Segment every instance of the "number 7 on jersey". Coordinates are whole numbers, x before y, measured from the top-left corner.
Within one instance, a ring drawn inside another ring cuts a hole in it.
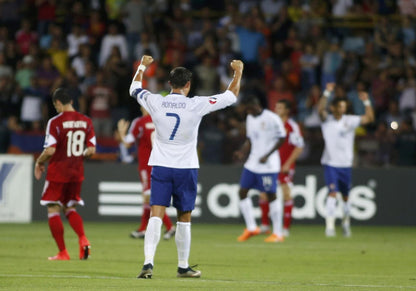
[[[173,140],[178,129],[180,122],[180,116],[178,114],[174,113],[166,113],[166,116],[171,117],[172,117],[176,118],[176,122],[173,129],[171,134],[169,140]]]

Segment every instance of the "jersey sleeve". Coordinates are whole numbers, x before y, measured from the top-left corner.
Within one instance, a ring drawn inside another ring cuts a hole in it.
[[[94,128],[91,119],[88,119],[87,139],[86,142],[87,147],[96,147],[96,138]]]
[[[220,94],[209,96],[198,96],[194,97],[197,102],[197,109],[196,111],[202,116],[214,111],[222,109],[236,102],[237,100],[236,96],[231,92],[231,91],[227,90],[225,92]]]
[[[151,102],[151,98],[147,98],[153,94],[147,90],[142,88],[141,82],[135,81],[133,81],[131,85],[129,90],[131,97],[135,98],[139,104],[145,108],[149,113],[152,112],[151,107],[149,103]]]
[[[303,148],[304,146],[304,140],[301,132],[299,127],[297,123],[293,121],[291,121],[290,124],[292,128],[292,130],[289,135],[288,142],[296,147]]]
[[[52,125],[53,121],[51,120],[49,120],[47,124],[46,131],[44,146],[44,148],[52,147],[56,147],[58,137],[58,133],[56,127]]]
[[[348,117],[348,122],[353,129],[354,127],[354,129],[358,127],[359,125],[360,127],[361,121],[361,116],[357,115],[350,115],[346,116]]]
[[[287,137],[286,136],[286,131],[283,123],[281,119],[276,114],[275,133],[275,137],[278,139]]]

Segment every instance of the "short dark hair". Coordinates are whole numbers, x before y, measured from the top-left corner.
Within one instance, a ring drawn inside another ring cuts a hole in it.
[[[69,95],[67,90],[63,88],[59,88],[55,90],[52,97],[53,102],[57,101],[58,100],[64,105],[68,104],[72,101],[72,97]]]
[[[337,103],[344,102],[348,103],[348,99],[344,97],[336,97],[338,98],[334,98],[331,103],[332,106],[335,106],[339,104]]]
[[[292,108],[292,102],[286,99],[281,99],[280,101],[279,99],[277,103],[280,103],[284,105],[286,109],[287,109],[291,110]]]
[[[186,83],[192,79],[192,72],[187,69],[183,67],[176,67],[170,72],[169,77],[169,81],[172,88],[176,89],[185,87]]]

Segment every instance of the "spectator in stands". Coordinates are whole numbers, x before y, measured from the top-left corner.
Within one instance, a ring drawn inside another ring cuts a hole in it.
[[[40,88],[37,76],[33,76],[31,80],[31,86],[22,91],[23,93],[21,109],[20,119],[23,123],[25,130],[34,131],[38,131],[42,130],[42,121],[46,121],[48,117],[46,102],[46,96]]]
[[[34,60],[32,56],[28,55],[26,55],[17,67],[16,73],[15,76],[15,80],[20,89],[24,90],[31,86],[31,82],[32,78],[33,77],[35,72],[34,69]]]
[[[12,79],[13,75],[13,68],[7,64],[5,55],[4,53],[0,51],[0,77],[6,77]]]
[[[23,18],[21,27],[17,32],[15,36],[15,38],[17,45],[19,53],[25,55],[29,53],[29,49],[30,45],[37,42],[38,41],[38,37],[37,33],[32,30],[31,24],[29,19],[24,19]]]
[[[394,146],[396,153],[397,165],[402,166],[416,166],[416,132],[414,131],[411,118],[406,118],[400,123],[398,133],[396,138],[395,147]]]
[[[135,59],[136,60],[140,59],[143,54],[144,56],[144,51],[149,50],[150,52],[149,56],[150,55],[155,59],[153,60],[159,61],[160,59],[160,51],[158,45],[147,31],[143,31],[145,32],[142,32],[140,38],[140,42],[137,42],[137,43],[134,49],[134,54],[132,55]]]
[[[121,54],[122,59],[127,62],[128,58],[128,51],[127,42],[125,36],[119,32],[119,27],[118,23],[114,22],[109,25],[108,32],[102,39],[101,48],[99,56],[99,66],[102,67],[105,65],[112,51],[113,47],[117,47]]]
[[[106,84],[105,76],[103,71],[99,70],[96,74],[96,84],[90,86],[87,90],[86,94],[82,101],[89,105],[88,114],[91,117],[95,131],[97,137],[111,137],[113,133],[113,125],[111,117],[111,107],[116,104],[116,97],[115,93],[112,88],[107,85]]]
[[[416,79],[413,78],[408,80],[407,81],[400,95],[399,96],[399,107],[400,111],[404,114],[408,114],[416,109]]]
[[[196,95],[201,96],[209,96],[214,95],[218,86],[219,81],[217,71],[214,64],[214,58],[210,55],[205,55],[202,59],[202,63],[196,66],[195,69],[197,80],[197,84]]]
[[[305,97],[300,98],[298,118],[303,123],[306,128],[319,128],[321,123],[318,112],[318,103],[319,99],[322,94],[321,90],[319,85],[313,85],[310,89]]]
[[[333,2],[332,9],[332,15],[336,17],[342,17],[347,15],[350,9],[353,5],[353,0],[335,0],[331,2]]]
[[[402,26],[400,32],[400,36],[403,43],[407,48],[411,49],[415,47],[416,38],[416,34],[415,30],[414,23],[411,17],[407,16],[403,17],[402,18]]]
[[[85,64],[85,74],[81,79],[79,87],[83,95],[86,93],[88,87],[96,83],[96,67],[92,61],[87,61]],[[85,111],[81,111],[81,113],[85,114],[86,113]]]
[[[136,45],[141,39],[141,35],[145,28],[145,19],[148,17],[146,12],[147,6],[146,1],[140,0],[128,0],[123,6],[121,10],[123,21],[126,27],[126,36],[130,61],[133,61],[136,56],[134,49]]]
[[[380,122],[385,123],[388,127],[392,129],[396,128],[396,130],[403,120],[403,116],[404,115],[400,114],[398,103],[396,100],[390,100],[389,103],[388,107],[388,111],[384,113],[380,116]]]
[[[336,78],[336,73],[341,66],[344,55],[342,51],[339,46],[338,41],[334,39],[330,45],[329,50],[325,51],[323,57],[322,64],[321,87],[325,88],[326,84],[329,83],[335,82]]]
[[[247,17],[237,20],[235,31],[238,37],[240,44],[240,51],[242,59],[245,65],[246,70],[245,78],[258,78],[262,76],[262,70],[259,64],[260,56],[258,52],[266,47],[266,41],[264,35],[260,32],[256,30],[255,25],[254,19],[251,17]]]
[[[377,127],[374,133],[374,136],[378,146],[376,153],[376,165],[383,166],[389,166],[392,162],[392,157],[393,147],[395,142],[395,138],[393,130],[390,125],[382,121],[377,124]]]
[[[68,55],[71,60],[78,54],[80,45],[83,44],[87,44],[89,40],[89,39],[85,32],[83,27],[82,27],[78,24],[74,24],[72,27],[71,32],[67,37],[68,51]]]
[[[381,69],[375,76],[372,82],[371,87],[372,89],[371,94],[374,99],[374,104],[375,112],[379,114],[387,109],[389,99],[392,98],[393,94],[394,83],[390,78],[387,70]]]
[[[63,46],[60,40],[56,38],[52,38],[51,45],[47,52],[50,56],[54,67],[58,70],[61,75],[65,74],[68,68],[68,52]]]
[[[410,0],[398,0],[397,3],[399,10],[402,15],[411,16],[416,16],[416,4],[414,1]]]
[[[42,58],[40,65],[36,71],[36,75],[37,79],[36,81],[40,90],[44,96],[47,96],[51,91],[52,86],[60,75],[59,72],[53,65],[51,57],[47,55]]]
[[[37,10],[37,32],[39,36],[40,37],[45,34],[47,33],[49,27],[56,18],[56,0],[39,0],[35,2],[35,3]]]
[[[261,10],[265,17],[265,19],[267,23],[271,23],[274,17],[279,14],[280,11],[285,5],[284,1],[276,0],[262,0],[260,4]]]
[[[89,39],[89,43],[91,46],[93,53],[94,59],[98,60],[98,53],[100,49],[102,39],[105,34],[106,30],[106,24],[102,19],[99,11],[93,9],[90,13],[89,17],[86,31]]]
[[[184,59],[185,53],[187,49],[185,40],[181,30],[177,28],[173,29],[171,37],[168,39],[163,58],[163,64],[170,67],[181,66],[184,64]]]
[[[301,66],[301,70],[302,76],[301,80],[302,90],[308,90],[314,85],[318,83],[317,71],[319,64],[319,57],[316,53],[313,45],[309,43],[305,45],[305,49],[299,61]]]
[[[274,110],[275,104],[280,100],[286,99],[295,104],[295,100],[294,95],[291,90],[290,91],[287,87],[287,83],[284,77],[279,76],[275,78],[273,82],[272,87],[267,93],[267,101],[269,110]]]
[[[75,69],[76,72],[78,77],[82,79],[83,78],[85,77],[86,73],[86,64],[94,61],[92,55],[92,53],[91,48],[89,44],[85,43],[80,45],[78,54],[74,57],[71,63],[71,68]]]

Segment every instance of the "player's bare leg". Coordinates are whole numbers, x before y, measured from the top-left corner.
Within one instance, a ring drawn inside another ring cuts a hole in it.
[[[246,227],[242,235],[241,235],[236,239],[239,241],[245,241],[251,237],[252,236],[260,234],[260,229],[257,225],[254,217],[253,210],[253,206],[252,201],[250,197],[248,197],[248,193],[249,189],[240,188],[239,192],[240,200],[240,209],[245,221]]]
[[[193,270],[188,263],[191,245],[191,211],[183,211],[177,210],[177,225],[175,237],[175,240],[177,248],[178,258],[178,262],[177,277],[186,278],[199,278],[201,275],[201,271],[197,270]]]
[[[327,237],[332,237],[336,236],[335,225],[335,220],[336,200],[337,202],[336,196],[336,192],[330,192],[328,195],[326,202],[326,226],[325,233]]]
[[[52,257],[48,257],[49,260],[69,260],[70,258],[68,253],[66,249],[64,238],[64,229],[60,214],[61,210],[61,206],[58,204],[48,204],[48,222],[51,233],[57,245],[59,250],[58,254]]]
[[[283,195],[284,206],[283,209],[283,236],[287,237],[288,236],[289,236],[292,218],[293,200],[291,196],[291,185],[287,183],[282,183],[281,186],[282,191]]]
[[[152,205],[151,210],[151,216],[148,223],[146,230],[144,241],[144,251],[145,259],[141,273],[140,273],[137,278],[151,279],[153,272],[152,274],[154,263],[154,257],[156,252],[157,246],[160,240],[161,233],[162,219],[165,214],[166,206],[156,205]]]

